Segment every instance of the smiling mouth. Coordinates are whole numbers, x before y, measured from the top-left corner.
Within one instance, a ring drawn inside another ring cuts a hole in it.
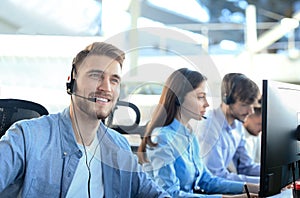
[[[96,101],[103,102],[107,103],[111,101],[111,100],[106,98],[96,97]]]

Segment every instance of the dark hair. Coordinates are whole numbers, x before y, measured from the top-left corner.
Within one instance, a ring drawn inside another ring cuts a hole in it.
[[[183,102],[185,95],[189,92],[197,88],[203,81],[207,80],[207,78],[199,72],[190,70],[186,68],[182,68],[177,70],[170,75],[167,80],[165,84],[160,98],[159,103],[153,113],[151,121],[148,124],[142,141],[140,146],[138,150],[138,154],[140,163],[143,163],[147,161],[146,157],[144,154],[146,150],[146,145],[152,146],[152,147],[157,145],[156,143],[152,142],[151,138],[152,132],[155,128],[165,126],[170,124],[174,119],[182,102]]]
[[[259,89],[256,83],[243,74],[239,73],[229,73],[224,76],[222,81],[221,90],[221,96],[224,98],[228,97],[232,100],[231,103],[235,103],[238,100],[250,104],[254,103],[257,98],[259,93]]]

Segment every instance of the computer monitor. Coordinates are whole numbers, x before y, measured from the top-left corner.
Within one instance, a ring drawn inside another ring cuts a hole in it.
[[[262,197],[266,197],[280,193],[281,189],[299,178],[300,143],[297,139],[297,128],[300,123],[300,85],[296,85],[292,84],[267,80],[263,80],[262,109],[262,134],[261,157],[260,189],[259,196]]]

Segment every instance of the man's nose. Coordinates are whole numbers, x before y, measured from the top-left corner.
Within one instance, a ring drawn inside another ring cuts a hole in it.
[[[98,83],[97,89],[105,91],[109,91],[111,90],[110,79],[108,77],[104,76],[102,78]]]

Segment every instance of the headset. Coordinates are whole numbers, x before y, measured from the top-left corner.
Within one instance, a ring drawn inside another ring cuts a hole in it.
[[[68,80],[70,81],[66,83],[66,89],[68,94],[72,95],[73,93],[74,86],[75,82],[75,79],[73,75],[74,70],[76,72],[75,64],[72,64],[71,74]]]
[[[83,50],[79,52],[75,58],[73,58],[72,65],[71,74],[68,80],[70,81],[66,83],[67,94],[68,93],[70,95],[77,95],[74,92],[75,81],[75,77],[73,75],[73,71],[76,74],[77,73],[75,64],[77,60],[78,59],[82,59],[82,60],[86,58],[90,52],[90,50]]]
[[[96,102],[97,100],[97,98],[95,97],[85,97],[81,95],[76,94],[74,91],[75,82],[75,78],[73,76],[73,72],[77,73],[76,72],[76,68],[74,63],[72,66],[71,74],[70,77],[69,82],[66,83],[67,94],[68,93],[70,95],[74,95],[81,98],[85,99],[92,102]]]
[[[235,100],[233,96],[235,92],[236,86],[239,83],[243,80],[247,78],[244,74],[238,74],[234,76],[231,81],[232,81],[231,89],[230,90],[229,94],[226,94],[226,93],[223,95],[222,100],[224,103],[228,105],[236,103],[235,102]]]

